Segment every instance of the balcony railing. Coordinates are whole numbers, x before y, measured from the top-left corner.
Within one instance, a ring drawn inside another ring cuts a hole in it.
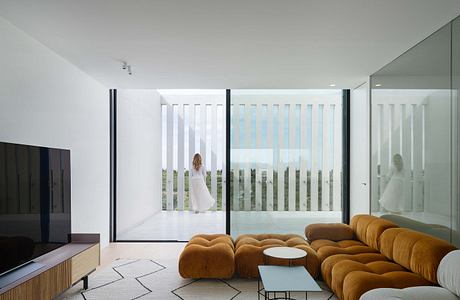
[[[193,97],[164,97],[162,110],[163,138],[163,160],[167,162],[163,169],[163,194],[162,201],[164,210],[189,210],[189,174],[191,158],[195,152],[200,152],[204,159],[208,171],[207,184],[217,203],[211,210],[226,210],[226,203],[231,203],[231,210],[248,211],[341,211],[341,189],[342,175],[341,162],[342,150],[341,129],[342,109],[340,99],[301,96],[288,101],[275,98],[258,98],[251,102],[232,99],[231,114],[231,140],[230,191],[231,199],[226,202],[225,153],[225,94],[220,97],[213,96]]]

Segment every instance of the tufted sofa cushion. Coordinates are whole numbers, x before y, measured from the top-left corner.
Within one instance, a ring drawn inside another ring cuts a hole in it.
[[[179,272],[182,277],[187,278],[232,278],[235,269],[234,264],[234,250],[233,241],[230,236],[222,234],[214,234],[212,235],[198,235],[193,237],[186,246],[182,252],[179,259]]]
[[[425,279],[432,283],[437,284],[437,269],[443,257],[448,253],[456,249],[454,246],[445,241],[426,234],[420,233],[412,230],[400,228],[387,229],[381,236],[380,243],[381,244],[380,251],[388,258],[401,265],[407,269],[421,276]]]
[[[354,237],[353,229],[349,225],[340,223],[319,223],[313,224],[308,225],[305,229],[305,236],[310,242],[318,240],[343,241],[341,240],[352,240]]]
[[[333,269],[336,264],[343,261],[353,261],[365,264],[378,261],[389,261],[386,257],[379,253],[362,253],[353,255],[347,254],[340,254],[328,257],[322,262],[321,267],[321,274],[323,279],[330,288],[332,284]]]
[[[265,249],[278,246],[285,246],[298,248],[307,251],[307,256],[308,257],[292,261],[292,265],[304,265],[312,276],[316,278],[319,273],[319,267],[320,263],[315,251],[310,246],[305,239],[298,235],[289,234],[285,235],[281,234],[262,234],[258,235],[250,234],[239,236],[235,242],[235,262],[236,270],[240,277],[245,278],[255,278],[259,277],[258,266],[265,263],[263,252]],[[284,265],[288,265],[288,260],[280,260],[268,257],[267,264]]]
[[[363,294],[359,300],[400,299],[429,300],[433,299],[442,300],[460,300],[460,272],[458,267],[460,266],[460,250],[455,250],[447,254],[441,261],[438,267],[437,276],[438,281],[441,287],[433,286],[423,286],[411,287],[403,289],[387,288],[379,288],[371,290]]]
[[[386,230],[381,234],[380,241],[380,249],[381,253],[388,260],[385,262],[379,261],[367,263],[348,261],[337,262],[332,268],[331,275],[331,288],[338,295],[340,299],[359,299],[361,295],[370,290],[378,288],[396,288],[400,289],[417,286],[428,286],[437,284],[436,274],[438,266],[441,260],[446,254],[455,249],[454,246],[444,241],[425,234],[402,228],[391,228]]]
[[[381,287],[404,288],[414,286],[433,285],[421,276],[407,270],[400,265],[390,261],[376,261],[365,264],[358,262],[347,260],[337,263],[332,270],[332,282],[331,287],[334,292],[341,299],[357,299],[373,285]]]
[[[356,215],[351,220],[350,224],[355,234],[356,239],[360,240],[360,241],[374,249],[379,250],[379,239],[381,234],[386,230],[390,228],[397,228],[397,225],[389,221],[370,215]]]
[[[350,226],[343,224],[314,224],[307,226],[305,230],[307,238],[312,241],[311,244],[312,248],[316,250],[320,261],[323,261],[330,256],[340,254],[349,254],[349,255],[365,253],[379,253],[379,238],[383,231],[389,228],[393,228],[398,226],[390,222],[374,216],[366,215],[355,215],[351,221]],[[337,241],[339,236],[347,239]],[[320,229],[320,233],[315,233],[316,229]],[[340,233],[333,233],[338,230]],[[329,235],[327,229],[327,228],[329,228]]]

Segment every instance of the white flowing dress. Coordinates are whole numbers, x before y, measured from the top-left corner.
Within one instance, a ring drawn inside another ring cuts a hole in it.
[[[205,182],[206,176],[206,171],[203,166],[198,170],[192,168],[191,175],[191,185],[190,198],[191,208],[193,211],[204,212],[213,206],[216,200],[210,194]]]
[[[398,171],[394,169],[390,173],[390,179],[379,201],[380,205],[386,210],[390,212],[397,213],[402,212],[404,205],[404,171]]]

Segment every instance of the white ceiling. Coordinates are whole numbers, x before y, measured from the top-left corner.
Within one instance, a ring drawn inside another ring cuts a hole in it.
[[[65,58],[110,88],[328,88],[334,82],[337,88],[352,88],[365,81],[366,77],[460,14],[460,0],[454,0],[217,0],[77,0],[0,0],[0,15]],[[120,60],[125,60],[132,65],[133,76],[122,70]]]

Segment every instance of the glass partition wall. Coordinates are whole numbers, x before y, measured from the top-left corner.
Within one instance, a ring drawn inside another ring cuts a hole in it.
[[[452,76],[460,71],[460,28],[458,21],[454,21],[438,31],[371,76],[371,214],[382,216],[402,226],[424,232],[455,243],[459,246],[458,193],[458,105],[457,90],[460,83],[457,76]]]
[[[342,181],[342,90],[231,90],[230,167],[230,197],[227,201],[231,206],[230,223],[232,236],[249,233],[295,233],[303,235],[304,228],[308,223],[327,222],[342,222],[342,197],[341,193]]]

